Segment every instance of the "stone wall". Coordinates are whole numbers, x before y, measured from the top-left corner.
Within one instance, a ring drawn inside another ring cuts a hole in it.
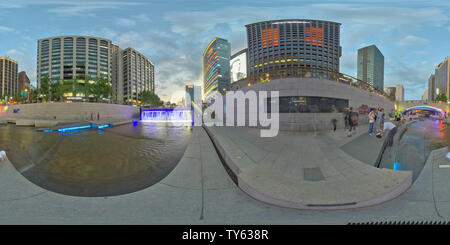
[[[126,105],[108,104],[98,103],[40,103],[36,104],[8,105],[6,112],[4,109],[0,116],[0,117],[4,117],[22,119],[54,120],[63,120],[78,121],[91,120],[91,116],[96,121],[98,113],[100,116],[100,120],[123,120],[130,119],[137,116],[136,109],[135,107]],[[14,109],[20,109],[19,113],[14,113]]]
[[[377,94],[344,84],[324,79],[316,78],[288,78],[286,79],[277,79],[269,82],[261,83],[248,87],[244,87],[239,91],[247,92],[251,90],[256,92],[261,91],[279,91],[279,96],[313,96],[334,98],[345,99],[349,100],[349,105],[354,111],[359,112],[359,108],[364,105],[371,108],[378,107],[385,108],[386,120],[389,113],[394,110],[394,102],[384,97]],[[327,130],[332,129],[332,120],[337,119],[337,128],[342,128],[345,126],[343,113],[280,113],[280,130],[299,131],[304,131]],[[359,121],[360,124],[368,124],[367,114],[360,114]],[[246,110],[246,126],[248,126],[248,110]],[[235,104],[235,115],[237,109]]]

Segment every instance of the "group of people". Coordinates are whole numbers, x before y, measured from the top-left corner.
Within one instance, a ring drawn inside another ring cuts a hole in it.
[[[397,126],[393,122],[400,119],[401,115],[397,113],[393,118],[389,117],[389,121],[385,121],[385,115],[384,108],[379,107],[377,108],[371,108],[368,115],[369,125],[369,135],[371,136],[375,135],[380,139],[384,133],[389,132],[389,143],[388,141],[389,146],[392,146],[394,137],[397,131]],[[345,116],[344,120],[345,124],[345,129],[348,129],[348,133],[347,136],[350,137],[355,133],[356,127],[358,125],[359,115],[351,106],[348,111],[345,112]],[[334,126],[334,130],[336,130],[336,126]]]
[[[397,126],[392,122],[400,120],[400,116],[398,112],[394,113],[395,117],[389,117],[390,120],[386,122],[384,121],[385,116],[384,109],[380,107],[377,108],[379,109],[371,108],[368,115],[369,125],[369,134],[370,136],[374,135],[374,127],[375,125],[376,135],[377,137],[381,138],[383,134],[387,131],[389,132],[388,137],[389,138],[388,145],[392,147],[393,143],[394,137],[397,131]]]

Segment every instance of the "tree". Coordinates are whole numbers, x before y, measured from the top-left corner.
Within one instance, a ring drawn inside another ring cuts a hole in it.
[[[42,78],[40,82],[40,87],[38,93],[38,94],[46,100],[50,97],[50,83],[51,83],[49,78],[47,77],[49,76],[46,76]]]
[[[51,82],[50,87],[50,91],[51,97],[50,95],[50,100],[55,100],[62,101],[63,93],[64,95],[64,89],[63,84],[59,79],[55,79],[57,80]]]
[[[84,94],[86,100],[88,101],[89,99],[89,95],[93,94],[92,93],[93,87],[91,83],[89,82],[93,79],[88,75],[84,77],[84,86],[81,88],[80,89]]]
[[[160,99],[158,95],[149,90],[144,90],[139,94],[139,98],[140,98],[142,104],[149,105],[152,107],[157,107],[162,105],[163,103]]]
[[[448,100],[446,94],[444,93],[439,95],[436,97],[437,102],[438,101],[448,102],[446,101]]]
[[[38,95],[38,90],[36,89],[30,89],[29,94],[29,98],[31,103],[33,103],[37,101]]]
[[[109,98],[112,92],[112,87],[107,78],[100,77],[102,78],[97,78],[95,84],[92,84],[92,89],[93,95],[97,102],[98,102],[99,99],[105,98]]]

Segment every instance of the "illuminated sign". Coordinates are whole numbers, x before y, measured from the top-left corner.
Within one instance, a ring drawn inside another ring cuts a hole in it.
[[[230,60],[230,68],[231,82],[235,82],[239,80],[243,79],[247,77],[247,58],[246,51]]]
[[[291,23],[296,24],[307,24],[312,22],[304,21],[280,21],[278,22],[273,22],[272,24],[276,25],[277,24],[287,24]]]
[[[262,47],[265,48],[269,47],[270,46],[278,46],[278,27],[273,27],[275,28],[271,28],[263,29],[262,32]]]
[[[306,44],[320,46],[324,45],[323,44],[323,29],[319,27],[320,28],[314,27],[307,27],[306,30],[305,37]]]

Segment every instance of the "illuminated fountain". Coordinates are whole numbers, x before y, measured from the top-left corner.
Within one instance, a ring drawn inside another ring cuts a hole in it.
[[[192,114],[190,109],[165,108],[157,108],[155,109],[141,109],[140,116],[140,120],[144,122],[192,122]]]

